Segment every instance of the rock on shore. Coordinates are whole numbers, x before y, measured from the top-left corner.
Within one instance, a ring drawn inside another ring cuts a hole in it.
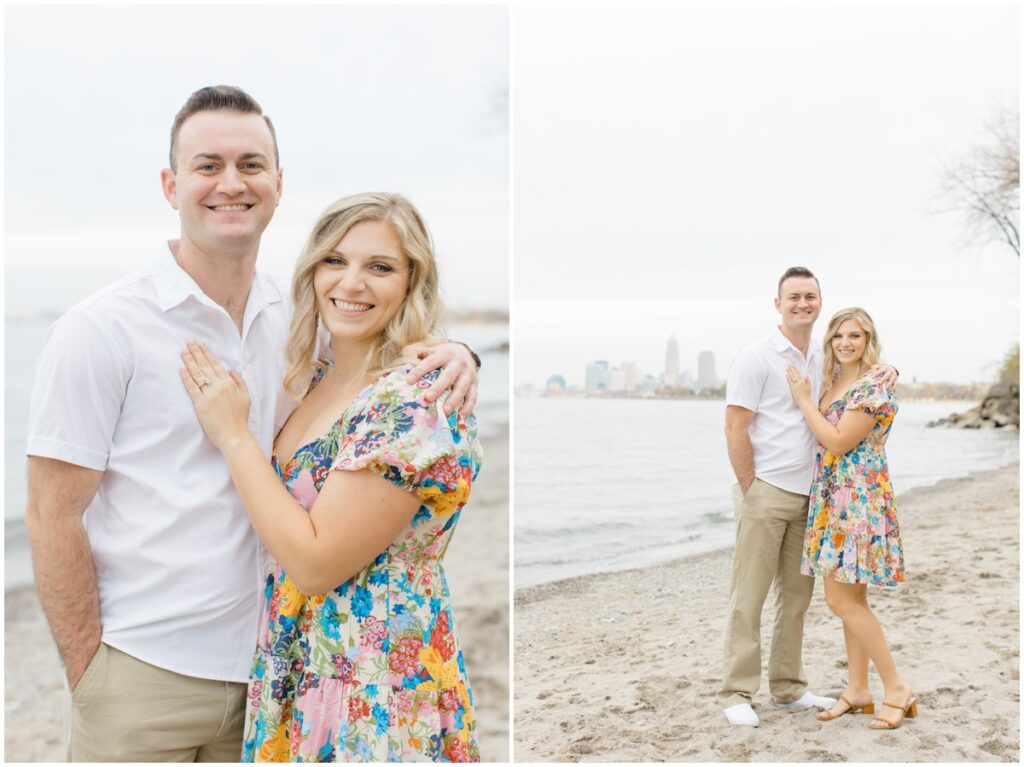
[[[1019,393],[1018,385],[1010,383],[1000,383],[991,387],[984,400],[976,407],[963,413],[951,415],[928,424],[929,427],[940,426],[967,428],[1001,428],[1018,430],[1020,418]]]

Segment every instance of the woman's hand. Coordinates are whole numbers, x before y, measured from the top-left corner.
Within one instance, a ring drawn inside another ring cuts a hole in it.
[[[239,439],[249,436],[247,424],[250,406],[250,399],[245,382],[236,371],[227,372],[205,344],[190,341],[180,356],[186,366],[179,371],[186,389],[193,402],[198,417],[204,431],[216,447],[223,452]]]
[[[420,360],[407,377],[407,382],[412,384],[431,371],[441,368],[441,373],[425,395],[426,401],[433,402],[443,393],[450,388],[450,392],[442,408],[445,416],[457,410],[466,417],[473,411],[477,398],[478,375],[475,361],[468,348],[459,343],[447,342],[436,344],[418,342],[402,348],[403,354]]]
[[[789,365],[786,372],[787,379],[794,401],[799,405],[811,401],[811,383],[809,379],[800,375],[799,371],[794,366]]]

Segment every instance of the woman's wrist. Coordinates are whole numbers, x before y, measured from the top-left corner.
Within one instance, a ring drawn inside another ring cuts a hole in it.
[[[229,457],[240,452],[250,445],[255,443],[255,439],[247,429],[242,430],[231,434],[221,441],[219,448],[225,457]]]

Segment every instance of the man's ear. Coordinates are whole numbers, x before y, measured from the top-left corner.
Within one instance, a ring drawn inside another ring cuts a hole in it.
[[[160,174],[162,191],[165,197],[173,209],[178,210],[176,199],[176,174],[171,170],[165,167]]]

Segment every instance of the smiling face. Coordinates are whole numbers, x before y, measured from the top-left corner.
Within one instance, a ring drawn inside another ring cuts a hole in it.
[[[864,356],[868,341],[868,336],[859,322],[855,319],[848,319],[839,326],[830,341],[832,350],[838,363],[845,367],[853,365],[858,366]]]
[[[248,253],[258,248],[261,235],[269,223],[278,204],[282,186],[282,175],[275,162],[273,139],[265,120],[258,114],[218,110],[195,113],[182,124],[177,139],[177,170],[164,169],[161,176],[165,197],[180,214],[182,242],[208,253],[239,252]]]
[[[780,295],[775,300],[775,306],[781,317],[782,326],[798,332],[809,332],[821,311],[821,299],[817,280],[812,277],[795,277],[785,279],[780,288]]]
[[[337,245],[316,267],[313,276],[313,285],[318,311],[333,339],[368,346],[385,329],[401,308],[408,290],[410,274],[410,263],[392,226],[384,221],[372,220],[356,224],[349,229]]]

